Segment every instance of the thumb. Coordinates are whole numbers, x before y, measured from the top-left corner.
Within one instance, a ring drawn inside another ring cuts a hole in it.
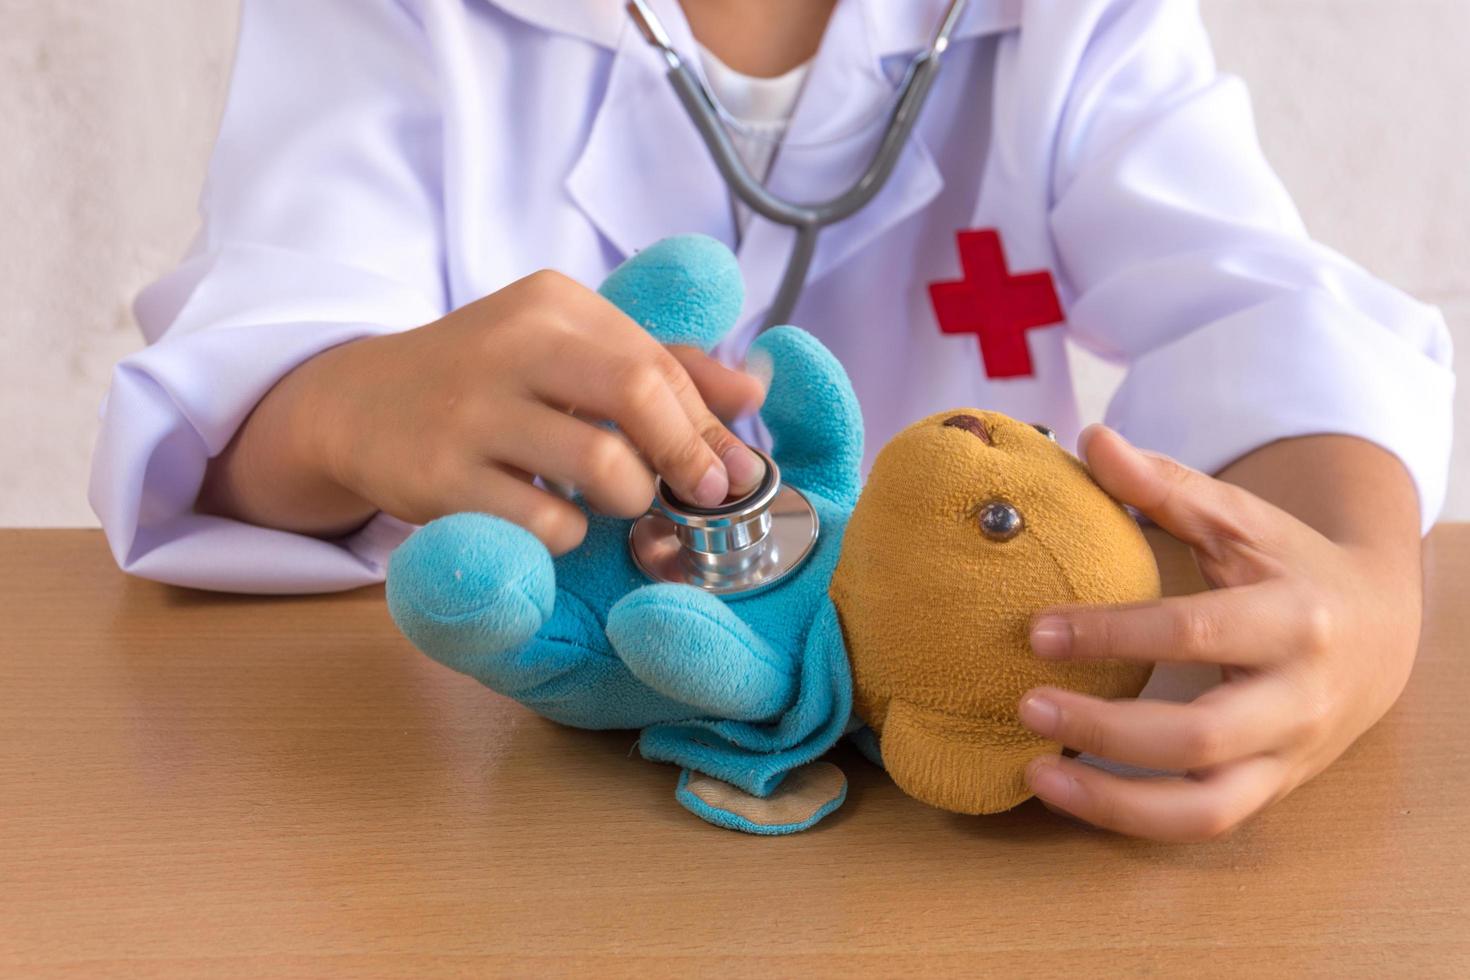
[[[1164,455],[1138,449],[1116,431],[1103,425],[1089,425],[1079,437],[1078,450],[1099,486],[1120,502],[1132,507],[1185,544],[1207,549],[1222,538],[1240,541],[1256,538],[1267,524],[1260,519],[1263,502],[1246,491],[1216,479]]]

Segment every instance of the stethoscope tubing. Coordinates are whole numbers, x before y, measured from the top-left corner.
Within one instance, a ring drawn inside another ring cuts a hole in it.
[[[718,109],[705,85],[668,43],[661,30],[649,29],[651,14],[640,2],[628,6],[654,45],[660,48],[670,66],[666,77],[731,191],[754,212],[774,222],[794,228],[795,236],[780,284],[759,330],[788,322],[804,287],[821,229],[851,216],[869,203],[886,184],[898,162],[931,91],[952,32],[969,0],[952,0],[929,48],[911,61],[882,138],[864,172],[846,190],[824,201],[806,204],[788,201],[768,191],[746,168],[720,120]]]

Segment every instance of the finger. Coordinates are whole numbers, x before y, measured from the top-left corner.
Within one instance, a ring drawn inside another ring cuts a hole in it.
[[[1216,687],[1188,704],[1146,700],[1106,700],[1048,686],[1029,691],[1020,702],[1019,715],[1027,728],[1066,747],[1114,761],[1147,768],[1180,771],[1203,770],[1276,750],[1293,743],[1302,734],[1300,701],[1280,679],[1262,677]]]
[[[669,485],[677,495],[700,506],[715,507],[728,495],[729,484],[724,465],[691,421],[649,351],[611,350],[581,339],[555,347],[545,361],[532,365],[524,377],[529,392],[555,406],[576,410],[581,415],[614,422]]]
[[[1042,659],[1115,660],[1146,662],[1189,662],[1251,667],[1279,661],[1315,642],[1307,633],[1315,628],[1286,589],[1268,583],[1206,592],[1127,605],[1063,607],[1045,610],[1033,620],[1029,634],[1033,651]]]
[[[1078,761],[1056,756],[1034,758],[1027,768],[1026,779],[1033,792],[1045,803],[1093,825],[1131,836],[1171,842],[1198,842],[1223,836],[1282,794],[1283,764],[1269,756],[1260,756],[1220,767],[1203,777],[1128,778],[1115,775]]]
[[[497,430],[497,435],[488,450],[495,459],[579,492],[595,511],[620,518],[636,518],[647,510],[653,498],[653,475],[632,446],[619,433],[536,402]]]
[[[580,544],[587,531],[586,517],[579,507],[561,498],[538,488],[519,477],[494,466],[466,465],[465,472],[456,479],[442,482],[440,491],[431,504],[416,514],[403,518],[419,525],[452,513],[475,512],[491,514],[509,520],[536,535],[554,555],[565,553]]]
[[[734,497],[753,491],[765,474],[765,464],[736,436],[725,425],[708,406],[694,381],[678,360],[669,354],[667,358],[661,357],[660,364],[665,368],[671,388],[701,436],[720,458],[728,479],[728,493]]]
[[[671,382],[695,391],[678,361],[642,327],[606,298],[555,273],[539,273],[516,285],[527,295],[527,304],[540,312],[535,336],[541,341],[528,349],[534,354],[517,367],[528,392],[559,407],[615,422],[677,495],[700,506],[717,506],[727,497],[731,482],[721,455],[729,455],[736,468],[759,469],[759,461],[699,402],[699,407],[714,425],[684,409],[685,400]]]
[[[1267,534],[1281,513],[1249,492],[1218,480],[1167,457],[1137,449],[1114,430],[1102,425],[1091,425],[1079,437],[1079,450],[1100,486],[1119,501],[1137,509],[1170,534],[1189,545],[1213,551],[1221,540],[1240,542],[1249,541]]]
[[[670,482],[676,493],[702,506],[716,506],[730,495],[742,495],[754,489],[766,473],[764,463],[728,428],[706,402],[702,390],[685,366],[685,362],[700,364],[701,376],[719,390],[723,408],[732,409],[729,418],[759,407],[765,388],[755,379],[741,372],[730,371],[692,345],[663,346],[652,334],[601,295],[584,293],[577,296],[578,317],[595,317],[598,322],[581,321],[588,325],[593,341],[615,351],[628,351],[636,358],[648,358],[667,383],[695,431],[719,460],[724,492],[715,497],[715,489],[721,485],[706,469],[692,484],[681,486],[678,476],[660,467],[657,448],[644,444],[623,419],[614,418],[655,464],[655,469]],[[700,479],[708,480],[705,499],[697,499]],[[754,404],[747,408],[742,404],[754,396]]]
[[[765,396],[765,387],[759,379],[741,370],[734,370],[694,347],[675,345],[667,348],[688,374],[708,408],[719,418],[728,422],[751,414],[759,410]]]
[[[525,380],[530,392],[554,405],[576,409],[579,413],[615,422],[678,496],[704,508],[718,506],[729,494],[731,481],[721,454],[738,468],[743,481],[752,467],[757,469],[757,481],[762,463],[702,405],[687,375],[667,351],[638,330],[638,337],[614,348],[585,336],[573,336],[555,345],[547,358],[530,366]],[[691,412],[692,403],[698,403],[698,413]]]

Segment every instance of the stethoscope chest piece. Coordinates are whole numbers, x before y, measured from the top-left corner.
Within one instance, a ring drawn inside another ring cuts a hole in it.
[[[763,481],[749,495],[714,508],[698,508],[681,500],[659,479],[652,509],[632,525],[629,542],[632,558],[641,571],[653,581],[692,585],[713,594],[727,596],[751,593],[770,587],[797,569],[812,552],[819,533],[818,516],[809,501],[796,489],[782,484],[778,467],[767,454],[754,449],[767,466]]]

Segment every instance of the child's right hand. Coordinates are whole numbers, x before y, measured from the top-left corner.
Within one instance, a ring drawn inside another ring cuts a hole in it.
[[[224,452],[211,462],[197,505],[201,510],[282,529],[325,535],[345,533],[381,510],[414,524],[463,510],[501,515],[533,531],[555,554],[576,547],[586,532],[585,516],[574,504],[531,483],[535,475],[578,490],[593,509],[619,517],[636,517],[651,503],[655,472],[680,496],[705,506],[752,488],[762,474],[760,461],[719,421],[757,409],[764,395],[757,379],[725,368],[695,348],[663,347],[603,297],[554,272],[538,272],[424,327],[335,347],[300,365],[267,394]],[[596,423],[615,422],[618,433]]]

